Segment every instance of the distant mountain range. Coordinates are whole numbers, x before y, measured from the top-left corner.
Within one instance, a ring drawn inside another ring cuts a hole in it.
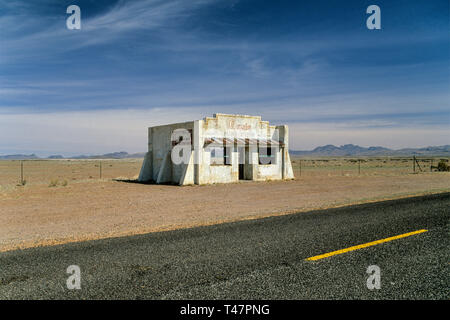
[[[415,155],[420,156],[450,156],[450,145],[438,146],[432,146],[421,148],[407,148],[395,150],[377,146],[367,147],[369,148],[351,144],[347,144],[339,147],[332,145],[327,145],[318,147],[310,151],[298,151],[290,150],[290,154],[300,156],[411,156]]]
[[[124,151],[120,151],[122,152],[117,152],[109,153],[101,155],[83,155],[72,157],[69,158],[73,159],[116,159],[137,158],[144,158],[144,157],[146,153],[145,152],[129,154]]]
[[[14,154],[12,155],[8,155],[0,156],[0,159],[3,160],[22,160],[35,159],[39,159],[39,157],[37,155],[33,154],[28,155],[20,154]]]
[[[290,150],[290,155],[314,157],[331,156],[411,156],[450,156],[450,145],[438,146],[432,146],[421,148],[407,148],[394,150],[378,146],[370,147],[363,147],[351,144],[347,144],[339,147],[332,145],[321,146],[309,151],[294,150]],[[46,158],[39,157],[35,154],[26,155],[22,154],[6,155],[0,156],[0,160],[19,160],[42,159],[117,159],[138,158],[142,158],[145,156],[145,152],[129,154],[129,153],[122,151],[98,155],[82,155],[70,157],[65,157],[61,155],[52,155]]]
[[[127,152],[122,151],[118,152],[109,153],[101,155],[82,155],[69,157],[65,157],[61,155],[52,155],[46,158],[42,158],[37,156],[36,154],[32,154],[28,155],[20,154],[8,155],[0,156],[0,160],[17,160],[48,159],[115,159],[138,158],[142,158],[145,156],[145,152],[139,153],[128,154]]]

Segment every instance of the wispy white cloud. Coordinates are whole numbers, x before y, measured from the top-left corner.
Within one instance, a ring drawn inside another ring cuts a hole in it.
[[[87,20],[85,26],[87,31],[97,30],[105,28],[113,32],[117,32],[141,29],[152,29],[164,27],[171,23],[176,24],[177,20],[189,14],[191,10],[195,10],[196,7],[212,2],[205,0],[197,0],[189,1],[175,0],[169,1],[159,0],[125,1],[121,0],[112,9],[103,14]]]
[[[169,29],[180,25],[182,19],[187,17],[198,8],[216,0],[194,0],[190,1],[174,0],[169,1],[161,0],[124,1],[122,0],[106,11],[92,17],[85,18],[81,9],[82,23],[81,30],[72,31],[66,30],[65,21],[66,17],[58,19],[42,17],[41,15],[33,15],[33,11],[27,14],[20,10],[18,14],[0,17],[0,27],[2,31],[1,43],[3,47],[1,57],[3,62],[29,58],[40,52],[51,53],[45,48],[51,48],[53,55],[71,51],[85,47],[110,43],[124,37],[137,30],[154,31],[157,37],[159,32],[167,33]]]

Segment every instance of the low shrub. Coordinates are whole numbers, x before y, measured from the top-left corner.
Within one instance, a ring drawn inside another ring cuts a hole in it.
[[[450,171],[450,166],[445,162],[447,161],[442,160],[438,163],[437,170],[440,171]]]

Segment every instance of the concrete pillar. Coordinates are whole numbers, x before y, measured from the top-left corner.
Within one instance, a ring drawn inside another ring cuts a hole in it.
[[[245,179],[254,180],[258,179],[257,174],[259,164],[259,160],[258,149],[257,145],[249,145],[246,149],[246,174]]]
[[[203,146],[204,142],[203,135],[203,120],[194,120],[193,135],[194,158],[194,184],[202,184],[201,174],[202,170]]]
[[[286,125],[280,125],[282,126],[277,126],[276,129],[278,130],[280,142],[284,143],[284,147],[281,148],[282,152],[282,179],[292,179],[294,178],[293,171],[290,159],[289,152],[289,135],[288,126]]]

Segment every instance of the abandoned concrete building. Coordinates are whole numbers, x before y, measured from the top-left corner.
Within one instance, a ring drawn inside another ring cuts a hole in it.
[[[285,125],[271,126],[268,121],[262,121],[260,116],[214,114],[213,117],[207,117],[201,120],[152,127],[148,128],[148,151],[144,159],[138,180],[142,182],[152,181],[158,183],[170,183],[182,185],[197,184],[226,183],[236,182],[240,180],[266,181],[271,180],[293,179],[294,177],[289,155],[288,127]]]

